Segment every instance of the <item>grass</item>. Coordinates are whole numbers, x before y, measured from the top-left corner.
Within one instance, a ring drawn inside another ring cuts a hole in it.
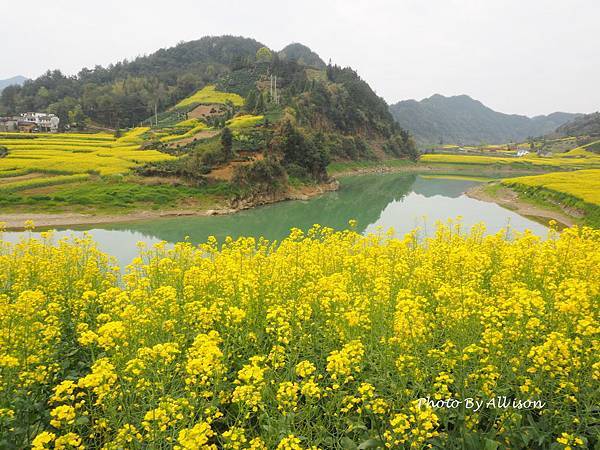
[[[62,175],[50,177],[38,177],[16,182],[0,184],[0,193],[13,192],[25,190],[40,187],[72,183],[76,181],[83,181],[89,178],[89,174],[76,174],[74,175]]]
[[[52,186],[46,183],[43,189],[33,189],[37,186],[28,186],[29,191],[25,190],[18,192],[4,192],[0,199],[0,206],[7,210],[18,211],[24,208],[30,211],[33,205],[37,211],[51,212],[74,211],[89,211],[105,213],[120,213],[133,211],[141,208],[162,209],[172,209],[192,206],[200,208],[213,206],[221,200],[225,199],[231,194],[229,186],[225,183],[213,184],[203,187],[194,187],[166,184],[148,184],[140,183],[136,177],[106,177],[82,182],[71,183],[63,186]]]
[[[201,104],[223,104],[230,102],[235,106],[242,106],[244,103],[244,98],[237,94],[218,91],[214,85],[209,85],[198,91],[192,95],[180,101],[173,109],[182,109]]]

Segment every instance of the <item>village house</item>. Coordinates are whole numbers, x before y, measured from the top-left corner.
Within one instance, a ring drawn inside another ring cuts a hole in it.
[[[0,117],[0,132],[11,132],[18,131],[18,121],[16,118],[10,117]]]
[[[28,132],[49,132],[53,133],[58,131],[60,120],[56,115],[43,113],[32,112],[28,112],[12,117],[0,117],[0,132],[9,132],[13,131]]]
[[[57,132],[60,120],[57,116],[53,114],[49,114],[32,112],[28,112],[20,115],[21,118],[20,121],[31,123],[33,123],[38,127],[38,131],[45,132]]]

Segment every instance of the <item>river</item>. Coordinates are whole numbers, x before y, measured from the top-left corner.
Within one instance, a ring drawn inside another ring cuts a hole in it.
[[[465,191],[481,182],[468,180],[431,177],[410,173],[396,173],[342,177],[340,189],[306,201],[288,201],[247,210],[235,214],[222,216],[165,218],[148,221],[63,228],[56,232],[56,238],[73,235],[80,236],[85,232],[91,234],[101,250],[116,257],[119,264],[123,267],[137,255],[136,242],[143,241],[150,245],[161,241],[174,242],[181,241],[188,237],[194,243],[204,242],[211,234],[221,240],[228,236],[262,236],[271,240],[280,239],[286,236],[292,227],[308,230],[314,223],[339,229],[347,228],[349,219],[356,219],[359,232],[366,233],[394,228],[396,235],[401,236],[417,227],[421,228],[421,236],[433,232],[436,221],[444,221],[461,216],[465,228],[484,221],[489,233],[494,233],[507,226],[516,231],[528,229],[541,236],[546,236],[547,227],[494,204],[473,199],[465,195]],[[29,232],[4,232],[3,240],[16,242]]]

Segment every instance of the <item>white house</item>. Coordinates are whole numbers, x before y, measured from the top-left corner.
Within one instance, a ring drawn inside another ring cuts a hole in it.
[[[52,132],[57,132],[60,120],[57,116],[53,114],[49,114],[33,112],[28,112],[20,115],[20,119],[21,121],[35,124],[39,131]]]
[[[527,150],[522,149],[517,151],[517,157],[522,157],[530,153],[528,150]]]

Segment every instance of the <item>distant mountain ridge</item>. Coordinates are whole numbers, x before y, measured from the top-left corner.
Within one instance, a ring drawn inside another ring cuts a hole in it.
[[[0,92],[5,88],[8,86],[13,85],[21,85],[29,79],[23,76],[19,75],[17,76],[2,80],[0,80]]]
[[[421,101],[411,100],[402,101],[390,106],[390,111],[400,126],[412,132],[418,142],[423,145],[439,144],[441,142],[451,144],[474,145],[487,143],[492,144],[505,143],[511,141],[521,141],[530,136],[540,136],[552,132],[562,125],[581,115],[569,113],[558,112],[547,115],[542,115],[531,118],[521,115],[501,113],[493,110],[477,100],[465,95],[446,97],[438,93]]]
[[[559,135],[566,136],[600,136],[600,112],[597,112],[588,114],[578,117],[573,120],[558,127],[556,131]]]

